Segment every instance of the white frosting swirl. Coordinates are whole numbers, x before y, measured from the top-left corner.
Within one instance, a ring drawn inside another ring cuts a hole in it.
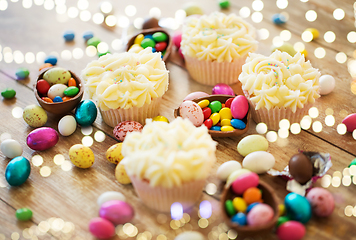
[[[215,152],[217,143],[213,141],[205,126],[196,127],[188,120],[179,117],[170,123],[160,121],[148,122],[146,124],[141,132],[133,132],[128,134],[123,142],[122,151],[124,158],[122,162],[125,166],[128,175],[136,177],[143,180],[148,180],[151,186],[160,186],[168,188],[180,185],[189,181],[205,179],[208,175],[213,164],[216,160]]]
[[[224,62],[231,62],[235,59],[245,56],[248,52],[254,52],[257,48],[257,42],[255,39],[255,30],[253,26],[243,20],[235,14],[226,15],[220,12],[214,12],[209,15],[204,15],[198,18],[190,16],[183,27],[183,30],[181,46],[183,54],[191,57],[195,57],[201,60]]]
[[[127,109],[133,107],[142,107],[145,103],[150,104],[153,98],[161,97],[168,90],[168,72],[162,59],[160,53],[153,53],[150,47],[137,53],[127,52],[123,53],[107,54],[94,61],[90,62],[82,72],[81,76],[85,84],[85,89],[90,98],[96,101],[101,110],[118,109],[118,108]]]
[[[268,57],[259,54],[251,53],[242,67],[242,72],[239,77],[243,90],[248,91],[252,102],[256,103],[256,110],[264,107],[269,110],[274,107],[283,108],[290,108],[294,113],[297,108],[303,108],[306,103],[314,103],[316,99],[320,97],[319,93],[319,82],[320,72],[316,69],[312,67],[309,61],[305,61],[304,56],[298,53],[293,57],[287,53],[276,50]]]

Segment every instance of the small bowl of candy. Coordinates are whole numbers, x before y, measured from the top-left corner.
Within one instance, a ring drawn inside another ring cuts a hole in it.
[[[213,137],[230,137],[242,135],[247,132],[249,127],[250,113],[247,99],[242,95],[233,96],[229,95],[221,95],[211,95],[189,100],[183,101],[179,108],[175,110],[175,117],[180,116],[183,118],[187,118],[197,127],[204,124],[209,130],[210,135]]]
[[[142,31],[130,39],[127,44],[127,51],[131,50],[138,51],[148,47],[151,47],[153,52],[161,52],[163,61],[167,61],[169,57],[171,51],[172,45],[172,41],[170,36],[164,29],[160,28],[151,28]]]
[[[72,71],[64,69],[60,67],[52,67],[44,69],[39,75],[34,89],[35,96],[38,102],[42,108],[49,112],[60,115],[67,113],[74,109],[79,103],[83,97],[84,89],[82,85],[81,79],[75,75]]]
[[[272,231],[276,224],[279,216],[278,199],[273,189],[268,185],[260,180],[256,173],[251,172],[240,175],[229,187],[224,189],[221,199],[221,206],[223,218],[226,224],[237,231],[242,236],[252,236],[256,235],[267,234]]]

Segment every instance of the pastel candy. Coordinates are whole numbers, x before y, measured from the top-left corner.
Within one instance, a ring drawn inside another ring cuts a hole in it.
[[[57,57],[52,55],[50,55],[46,57],[44,61],[44,63],[49,63],[53,65],[53,66],[56,65],[57,61]]]
[[[92,219],[91,220],[89,224],[89,230],[92,234],[94,236],[101,239],[107,239],[112,237],[115,233],[115,226],[109,221],[103,218],[97,217]]]
[[[207,97],[210,95],[208,94],[207,93],[198,91],[199,92],[193,92],[187,95],[183,100],[183,101],[197,99],[195,98]]]
[[[231,104],[231,111],[233,118],[239,119],[243,119],[246,115],[249,109],[249,107],[248,102],[245,96],[241,95],[235,97]]]
[[[121,141],[124,141],[125,137],[126,137],[127,133],[136,131],[141,132],[143,128],[142,124],[138,123],[140,122],[132,121],[123,121],[125,122],[121,122],[114,128],[113,133],[116,138]]]
[[[242,120],[238,119],[232,119],[230,122],[232,126],[236,129],[245,129],[246,127],[246,125]]]
[[[97,205],[98,203],[99,207],[104,203],[113,200],[117,200],[124,201],[126,200],[125,196],[121,193],[116,191],[109,191],[102,193],[97,200]]]
[[[175,32],[172,38],[172,40],[174,44],[177,48],[180,48],[182,37],[182,32],[178,30],[178,31]]]
[[[179,108],[181,118],[187,118],[197,127],[202,125],[204,121],[204,115],[202,110],[197,103],[193,102],[194,101],[187,100],[182,103]]]
[[[127,222],[131,221],[134,216],[134,210],[131,205],[123,201],[117,200],[112,200],[106,202],[102,204],[100,209],[99,212],[100,217],[107,219],[115,225],[127,223]]]
[[[65,41],[70,42],[68,41],[73,41],[75,36],[75,35],[74,31],[70,30],[68,30],[64,32],[63,36],[65,40]]]
[[[249,226],[260,226],[264,225],[272,220],[273,216],[274,216],[274,212],[271,206],[268,205],[263,203],[260,203],[251,209],[249,213],[247,215],[247,221]]]
[[[16,73],[17,79],[24,79],[28,77],[29,75],[29,70],[27,68],[23,67],[22,67],[18,69],[17,68],[15,75]]]
[[[215,85],[212,90],[212,94],[214,95],[219,94],[235,96],[235,94],[232,88],[228,85],[223,83],[218,83],[220,84]]]
[[[232,184],[232,188],[233,192],[239,195],[240,195],[246,190],[251,187],[257,187],[259,183],[259,177],[256,173],[250,172],[251,173],[246,173],[241,175],[235,179],[235,180]]]
[[[334,90],[335,86],[335,80],[333,76],[329,75],[322,75],[319,79],[320,91],[320,95],[326,95],[330,93]]]
[[[224,163],[218,168],[217,173],[217,177],[222,180],[225,182],[231,173],[240,169],[241,169],[241,165],[238,161],[232,160]]]
[[[243,138],[238,144],[237,147],[238,152],[243,156],[246,156],[251,153],[257,151],[266,151],[268,148],[268,142],[266,138],[260,135],[254,134],[253,134]]]
[[[347,116],[347,117],[343,119],[342,123],[346,125],[348,133],[349,132],[353,132],[356,128],[356,113],[354,113]]]
[[[260,174],[267,172],[270,169],[275,165],[275,159],[273,155],[272,154],[265,151],[256,151],[247,155],[244,159],[242,163],[243,167],[248,169],[255,173]]]
[[[231,173],[228,177],[226,181],[226,183],[225,188],[231,187],[229,186],[240,176],[246,173],[252,172],[250,170],[242,168],[243,169],[236,170]]]
[[[311,204],[313,213],[321,217],[326,217],[332,214],[333,211],[335,206],[334,199],[331,193],[325,189],[318,187],[314,187],[316,188],[312,188],[307,194],[306,197],[310,203]]]
[[[305,226],[299,222],[295,221],[289,221],[284,223],[279,226],[276,232],[277,235],[279,240],[299,240],[303,238],[305,234],[306,230],[305,231]]]

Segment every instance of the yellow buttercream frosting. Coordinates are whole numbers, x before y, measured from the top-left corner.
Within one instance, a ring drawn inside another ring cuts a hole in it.
[[[146,124],[141,132],[136,132],[128,133],[123,143],[122,149],[122,153],[124,157],[122,161],[129,176],[134,176],[142,180],[148,180],[151,186],[160,186],[168,188],[180,185],[191,181],[205,179],[208,175],[213,164],[216,160],[215,152],[217,143],[213,141],[206,126],[196,127],[188,120],[179,117],[170,123],[160,121],[148,122]]]
[[[132,52],[109,54],[104,55],[97,60],[90,62],[82,72],[81,76],[85,84],[85,90],[89,97],[96,101],[100,109],[104,111],[111,109],[119,109],[117,108],[127,109],[133,107],[142,107],[145,103],[150,104],[152,99],[161,97],[168,90],[168,72],[164,62],[162,61],[160,53],[153,53],[150,47],[136,53]]]
[[[183,27],[181,47],[183,54],[188,56],[197,58],[200,60],[224,62],[231,62],[235,59],[246,56],[247,52],[254,52],[257,48],[257,42],[255,39],[255,30],[252,25],[251,25],[233,13],[228,15],[220,12],[214,12],[209,15],[205,15],[198,17],[189,17]]]
[[[304,56],[299,53],[292,56],[285,52],[281,52],[277,50],[268,57],[260,54],[250,53],[245,63],[242,67],[242,72],[239,77],[243,90],[247,91],[250,96],[251,101],[256,104],[256,110],[264,107],[269,110],[274,107],[283,108],[290,108],[294,113],[298,107],[302,109],[306,103],[314,103],[316,99],[320,97],[319,92],[319,81],[320,73],[317,69],[313,68],[310,62],[305,60]]]

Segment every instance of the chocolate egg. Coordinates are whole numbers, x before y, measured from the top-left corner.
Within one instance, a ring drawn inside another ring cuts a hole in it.
[[[31,171],[31,167],[29,161],[25,158],[21,156],[18,156],[11,160],[8,164],[5,171],[5,177],[7,182],[12,186],[17,186],[21,185],[27,180],[29,176]]]
[[[57,131],[52,128],[48,127],[42,127],[34,130],[28,134],[26,141],[27,145],[32,149],[38,151],[42,151],[50,148],[56,145],[59,139],[59,136]]]
[[[80,102],[75,111],[75,118],[78,124],[84,127],[86,126],[90,126],[95,120],[97,116],[97,109],[95,103],[90,100],[84,100]]]
[[[299,153],[292,156],[289,162],[289,171],[292,176],[295,180],[301,184],[304,184],[310,180],[313,174],[313,166],[309,158],[302,153]]]
[[[312,215],[312,211],[311,206],[308,200],[304,197],[298,194],[292,192],[288,194],[287,194],[284,201],[284,204],[286,208],[287,212],[287,214],[290,218],[290,219],[298,221],[305,224],[309,221]]]

